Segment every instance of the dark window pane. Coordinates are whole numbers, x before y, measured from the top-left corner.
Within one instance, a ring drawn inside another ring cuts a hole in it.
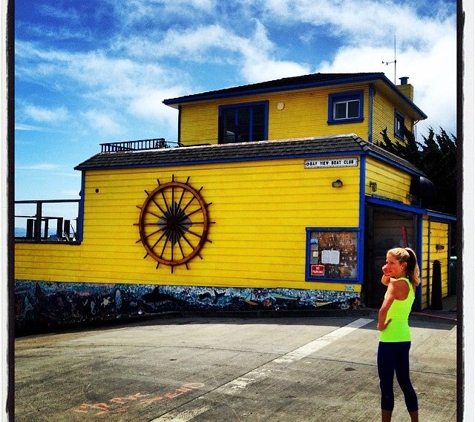
[[[340,103],[335,103],[334,108],[334,119],[343,119],[347,117],[346,114],[346,103],[344,102]]]
[[[399,138],[404,138],[404,118],[402,115],[398,114],[396,114],[395,121],[395,132],[396,136],[401,137]]]
[[[253,120],[256,122],[264,123],[264,113],[265,111],[264,106],[256,106],[252,108],[253,112]]]
[[[245,142],[265,139],[266,124],[265,105],[246,105],[233,107],[222,107],[219,135],[219,143]]]
[[[250,109],[242,107],[238,111],[238,137],[237,142],[245,142],[249,141],[250,133]]]
[[[264,124],[264,106],[253,106],[252,123],[252,140],[255,141],[263,140],[264,138],[265,125]]]
[[[359,116],[359,100],[348,101],[348,118],[358,118]]]
[[[223,137],[222,141],[225,143],[230,143],[235,142],[235,133],[236,129],[235,120],[235,114],[236,114],[234,109],[226,109],[223,113],[223,129],[222,134],[223,132]]]

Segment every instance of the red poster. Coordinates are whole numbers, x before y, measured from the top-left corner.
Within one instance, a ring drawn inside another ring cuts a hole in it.
[[[323,265],[311,265],[311,275],[314,276],[324,276],[325,274],[325,266]]]

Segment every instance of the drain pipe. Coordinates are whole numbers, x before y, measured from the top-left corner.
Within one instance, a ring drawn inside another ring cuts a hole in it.
[[[430,251],[431,245],[431,221],[429,217],[428,224],[428,253],[427,264],[426,269],[427,267],[427,273],[426,277],[427,281],[427,308],[430,309],[432,304],[430,299],[431,297],[431,287],[430,280],[431,264],[430,266],[431,258],[431,249]]]

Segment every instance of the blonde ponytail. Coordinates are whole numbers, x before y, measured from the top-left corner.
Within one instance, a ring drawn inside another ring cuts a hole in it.
[[[403,262],[407,263],[406,272],[406,276],[411,282],[415,289],[420,283],[420,271],[416,255],[413,249],[408,247],[406,248],[394,248],[389,250],[387,254],[394,256],[399,262]]]

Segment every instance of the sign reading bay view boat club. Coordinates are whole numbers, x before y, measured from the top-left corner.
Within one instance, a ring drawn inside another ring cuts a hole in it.
[[[329,159],[307,160],[304,161],[304,166],[306,169],[317,168],[346,167],[358,166],[358,157],[348,157],[350,158]]]

